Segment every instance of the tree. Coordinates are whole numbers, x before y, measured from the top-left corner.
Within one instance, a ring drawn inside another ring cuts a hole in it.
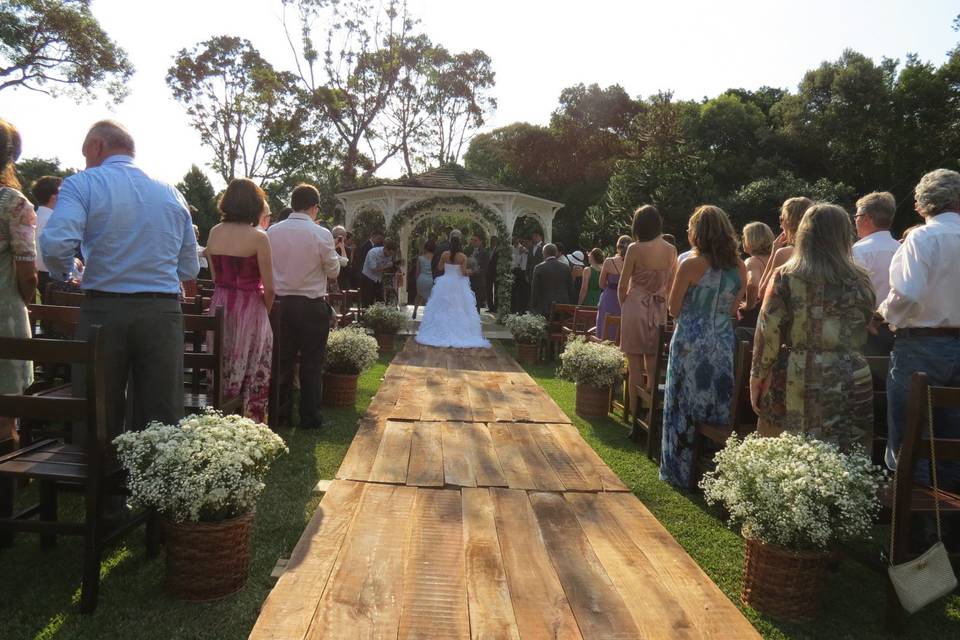
[[[102,87],[115,102],[121,102],[127,93],[127,83],[134,71],[125,51],[110,39],[90,10],[90,0],[6,0],[0,7],[0,90],[20,87],[52,95],[67,93],[79,98],[92,95]]]
[[[76,169],[70,168],[62,169],[58,158],[48,159],[34,157],[22,159],[16,163],[16,170],[23,189],[24,194],[36,205],[30,192],[30,188],[33,182],[44,176],[56,176],[65,178],[78,172]]]
[[[272,156],[282,152],[284,146],[297,143],[300,139],[299,128],[306,117],[295,89],[293,75],[275,70],[247,40],[231,36],[217,36],[178,53],[165,78],[175,98],[185,106],[193,127],[200,133],[201,140],[215,155],[211,166],[226,183],[238,176],[265,179],[274,178],[280,169]]]
[[[211,182],[199,167],[195,163],[176,186],[188,203],[197,209],[193,216],[193,221],[198,227],[200,231],[201,243],[205,244],[210,229],[219,222],[219,213],[217,209],[216,194]]]
[[[428,102],[432,117],[433,157],[441,164],[458,162],[464,145],[471,137],[468,133],[484,126],[486,112],[496,108],[496,100],[488,93],[495,83],[495,76],[489,56],[481,50],[450,55],[445,48],[438,47],[431,57],[435,67],[430,86],[432,99]]]

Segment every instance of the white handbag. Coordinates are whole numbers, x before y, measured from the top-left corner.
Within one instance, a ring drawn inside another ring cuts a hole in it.
[[[893,502],[890,549],[891,562],[888,572],[891,582],[904,609],[911,614],[953,591],[958,583],[942,538],[934,441],[932,404],[929,390],[927,392],[929,438],[931,449],[930,463],[932,472],[938,541],[919,557],[897,565],[892,564],[896,518],[896,498]]]

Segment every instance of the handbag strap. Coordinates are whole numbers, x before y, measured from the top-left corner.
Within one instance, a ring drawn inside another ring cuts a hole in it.
[[[933,418],[932,395],[928,385],[927,392],[927,410],[930,451],[930,461],[934,492],[933,496],[938,540],[942,541],[941,518],[939,504],[939,495],[934,438]],[[897,510],[896,489],[900,466],[898,463],[894,478],[894,495],[893,500],[890,539],[890,552],[889,557],[890,565],[893,566],[893,559],[896,525]]]

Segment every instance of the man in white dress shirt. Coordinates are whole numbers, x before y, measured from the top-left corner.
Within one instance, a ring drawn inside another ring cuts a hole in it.
[[[299,414],[301,428],[318,428],[322,426],[321,403],[321,375],[332,314],[332,310],[325,299],[328,291],[328,279],[335,278],[349,260],[337,253],[331,232],[314,222],[320,210],[319,192],[314,186],[302,184],[294,189],[291,198],[293,211],[287,219],[269,227],[267,231],[271,244],[276,299],[280,306],[281,318],[278,383],[280,387],[281,406],[293,406],[285,401],[291,398],[293,376],[298,353],[300,358],[300,386],[301,392]]]
[[[35,181],[31,187],[31,193],[38,206],[36,210],[37,220],[36,225],[36,236],[38,244],[41,234],[52,214],[55,206],[63,179],[56,176],[43,176]],[[38,249],[36,256],[36,266],[38,273],[38,289],[41,298],[41,302],[45,302],[46,287],[50,280],[49,272]]]
[[[890,192],[873,192],[857,200],[854,220],[857,234],[860,240],[854,244],[852,249],[854,261],[868,271],[878,303],[886,299],[890,289],[889,280],[889,268],[894,255],[900,249],[900,243],[891,235],[890,228],[893,223],[896,210],[896,200]],[[893,348],[893,334],[885,324],[878,328],[878,333],[869,336],[865,351],[867,355],[887,356]]]
[[[891,358],[887,386],[888,412],[888,442],[886,454],[887,465],[894,469],[906,420],[906,407],[911,375],[918,371],[926,372],[931,385],[960,386],[960,265],[960,173],[941,169],[925,174],[915,189],[916,210],[927,222],[910,234],[893,257],[890,267],[890,291],[879,307],[878,314],[894,329],[896,338]],[[944,413],[934,426],[937,437],[960,438],[960,415],[955,411]],[[952,463],[950,469],[942,464],[941,488],[956,488],[960,479],[956,465]]]

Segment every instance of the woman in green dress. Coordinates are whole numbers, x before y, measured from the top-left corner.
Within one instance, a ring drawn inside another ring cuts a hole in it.
[[[876,307],[875,296],[868,274],[854,263],[851,255],[852,229],[850,217],[840,206],[817,203],[806,211],[797,232],[795,249],[789,262],[774,274],[762,305],[757,327],[750,383],[751,401],[759,416],[758,431],[763,435],[775,436],[783,431],[808,434],[820,440],[831,442],[846,452],[855,444],[870,452],[872,444],[872,382],[869,367],[861,352],[867,337],[867,326]]]
[[[589,252],[589,265],[583,269],[582,280],[579,295],[579,304],[587,306],[598,306],[602,290],[600,287],[600,274],[604,260],[604,254],[599,248],[595,248]]]
[[[19,156],[21,145],[19,132],[11,125],[0,118],[0,320],[0,337],[30,338],[31,334],[26,305],[34,301],[37,286],[35,223],[36,217],[32,206],[19,190],[20,186],[15,174],[14,163]],[[32,383],[32,361],[0,360],[0,394],[19,394]],[[0,417],[0,442],[11,440],[16,442],[15,417]]]

